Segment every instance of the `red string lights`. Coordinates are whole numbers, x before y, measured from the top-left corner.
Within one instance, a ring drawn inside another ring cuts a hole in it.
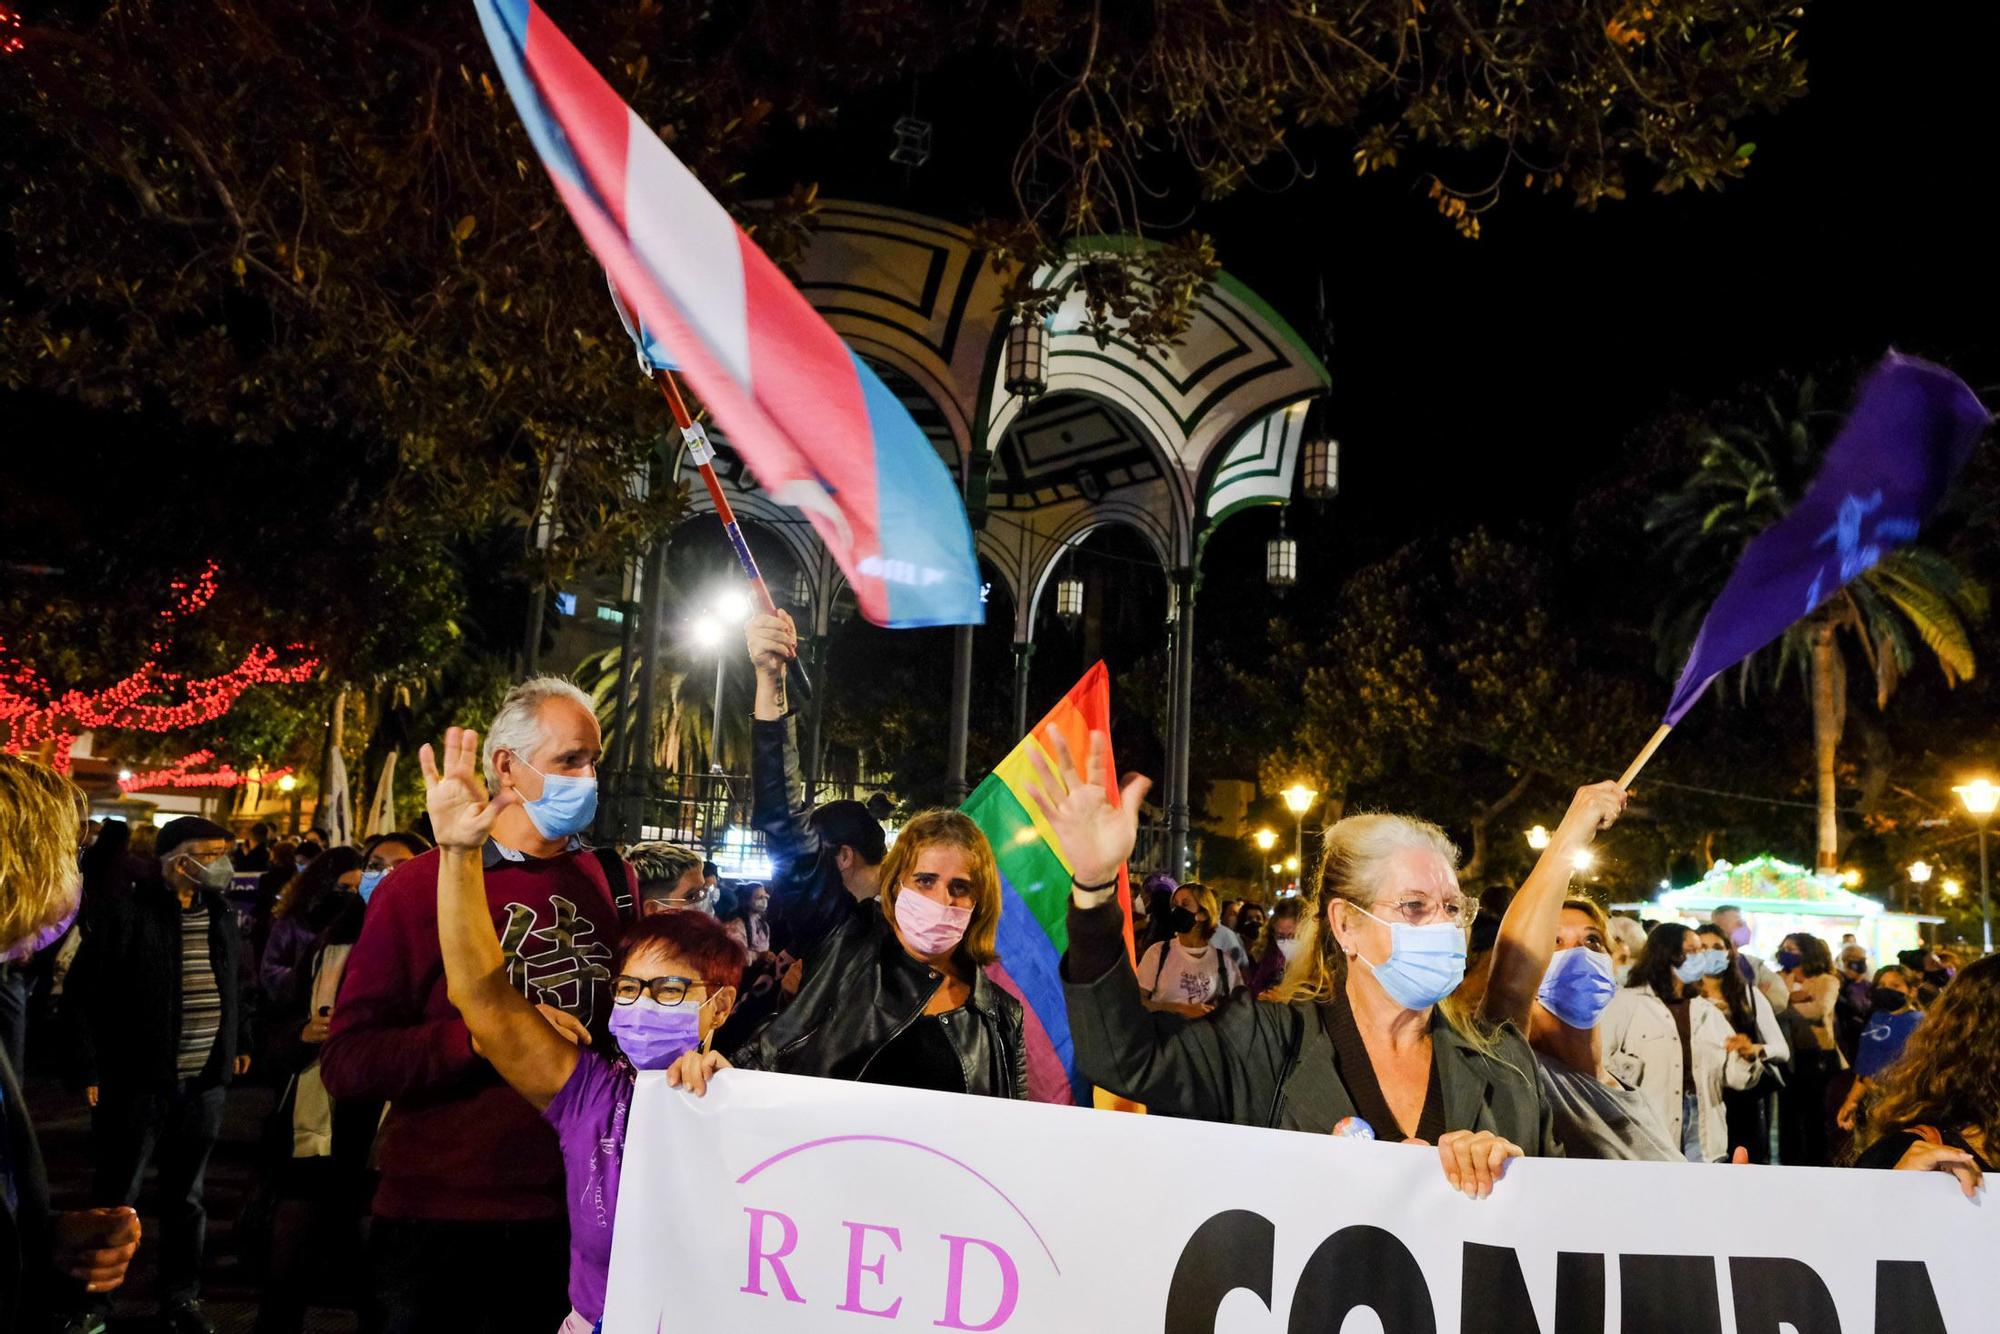
[[[196,578],[171,583],[172,604],[162,610],[148,660],[124,678],[100,690],[56,689],[32,665],[13,659],[0,639],[0,719],[10,730],[3,749],[12,754],[52,744],[51,766],[67,773],[74,741],[85,729],[114,728],[163,733],[200,726],[225,715],[244,691],[254,686],[297,683],[308,679],[319,663],[304,645],[293,644],[286,651],[294,660],[286,662],[278,650],[260,644],[251,647],[236,666],[214,677],[192,678],[162,669],[158,663],[171,647],[176,624],[206,607],[218,588],[217,567],[211,562]]]
[[[212,750],[201,749],[184,756],[165,768],[133,773],[118,780],[118,785],[124,793],[164,787],[179,788],[232,788],[250,783],[271,784],[294,772],[290,767],[267,770],[253,769],[247,773],[238,773],[227,761],[214,770],[197,770],[195,766],[206,765],[214,759]]]
[[[25,43],[21,35],[22,21],[17,11],[4,4],[0,4],[0,55],[16,54],[25,48]]]

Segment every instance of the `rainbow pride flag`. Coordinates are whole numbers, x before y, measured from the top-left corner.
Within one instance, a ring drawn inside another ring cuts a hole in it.
[[[1067,946],[1066,916],[1070,895],[1071,869],[1056,849],[1050,828],[1026,793],[1035,773],[1029,755],[1038,750],[1053,771],[1055,764],[1045,740],[1049,728],[1057,728],[1079,765],[1088,762],[1090,732],[1104,732],[1107,738],[1103,772],[1092,776],[1117,800],[1120,787],[1109,743],[1109,690],[1107,668],[1099,661],[977,787],[961,808],[986,834],[994,850],[1002,881],[1003,907],[996,941],[1001,961],[987,970],[993,980],[1021,1000],[1026,1010],[1030,1095],[1040,1101],[1091,1101],[1089,1086],[1076,1084],[1072,1045],[1058,964]],[[1124,915],[1127,950],[1132,949],[1129,879],[1121,866],[1117,894]]]

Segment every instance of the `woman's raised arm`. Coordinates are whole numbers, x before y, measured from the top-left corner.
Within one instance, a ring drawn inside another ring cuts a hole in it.
[[[1503,916],[1494,950],[1489,982],[1482,1008],[1483,1017],[1492,1022],[1510,1021],[1526,1034],[1533,1005],[1556,947],[1563,902],[1567,898],[1577,854],[1590,847],[1599,831],[1610,827],[1623,811],[1628,794],[1613,781],[1580,788],[1557,831]]]

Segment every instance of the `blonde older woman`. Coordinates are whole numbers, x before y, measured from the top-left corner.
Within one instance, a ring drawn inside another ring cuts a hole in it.
[[[20,1086],[5,1053],[0,1051],[0,1330],[27,1330],[53,1323],[58,1311],[73,1306],[83,1294],[102,1294],[119,1287],[140,1240],[139,1218],[131,1207],[60,1213],[50,1211],[46,1175]],[[28,949],[76,913],[79,892],[80,794],[72,783],[43,766],[13,755],[0,754],[0,960]]]
[[[1052,771],[1036,757],[1041,783],[1030,790],[1075,874],[1064,976],[1078,1072],[1100,1086],[1168,1115],[1434,1145],[1451,1185],[1473,1196],[1488,1195],[1510,1157],[1558,1152],[1530,1049],[1513,1027],[1488,1028],[1442,1004],[1463,978],[1471,906],[1456,882],[1456,849],[1437,826],[1407,817],[1371,814],[1344,819],[1324,832],[1325,859],[1306,900],[1296,955],[1269,1001],[1241,995],[1203,1020],[1147,1011],[1124,946],[1114,895],[1117,871],[1134,844],[1138,807],[1150,782],[1136,777],[1113,807],[1105,788],[1080,776],[1064,741],[1051,731]],[[1088,774],[1102,773],[1104,737],[1093,733]]]

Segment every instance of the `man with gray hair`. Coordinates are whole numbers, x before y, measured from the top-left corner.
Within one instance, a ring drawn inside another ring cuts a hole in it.
[[[391,1102],[377,1144],[381,1172],[369,1244],[373,1311],[364,1326],[388,1334],[447,1329],[495,1333],[554,1330],[568,1314],[564,1170],[554,1132],[485,1062],[448,995],[438,942],[437,891],[439,853],[434,850],[396,865],[376,888],[348,962],[321,1059],[322,1076],[332,1096]],[[590,850],[581,839],[594,818],[601,733],[588,696],[567,681],[543,676],[514,687],[492,720],[483,751],[486,779],[496,798],[507,797],[483,853],[485,889],[510,980],[571,1040],[606,1041],[611,963],[637,883],[631,868],[609,850]],[[505,1283],[467,1285],[466,1273],[504,1273]]]

